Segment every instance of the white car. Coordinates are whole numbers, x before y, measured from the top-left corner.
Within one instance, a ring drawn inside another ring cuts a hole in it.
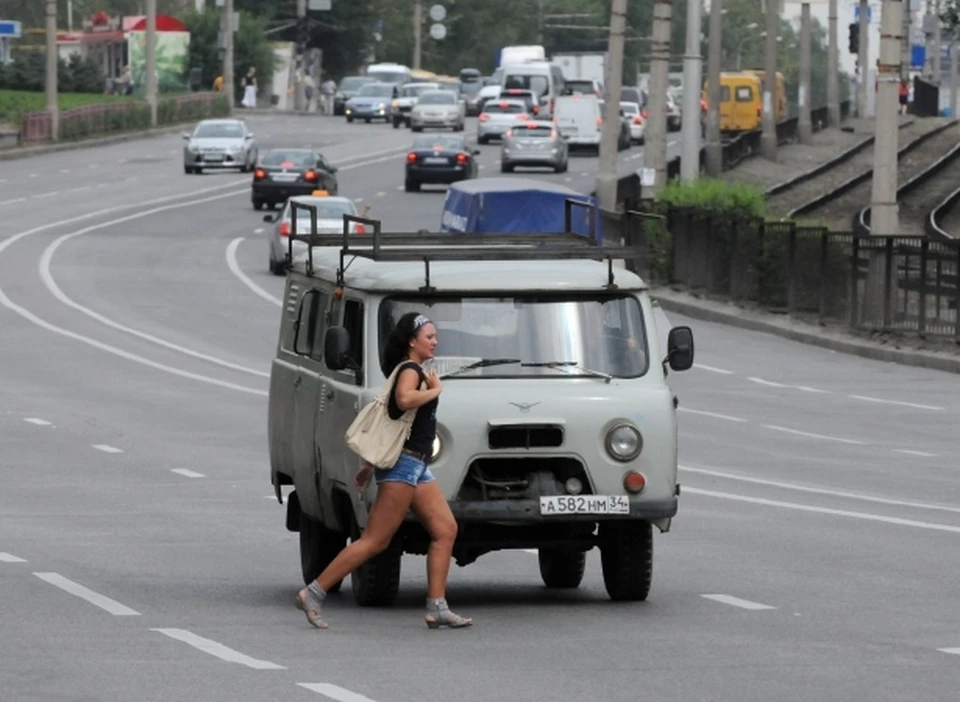
[[[292,233],[293,209],[291,202],[295,202],[299,205],[315,207],[317,212],[317,228],[312,232],[312,217],[309,210],[298,208],[297,217],[297,235],[303,235],[313,233],[328,234],[343,233],[343,214],[357,216],[358,212],[352,200],[348,198],[323,195],[324,191],[317,191],[314,195],[295,196],[287,200],[278,216],[264,215],[264,222],[275,225],[268,235],[269,255],[269,270],[276,275],[285,275],[290,244],[289,237]],[[307,250],[307,244],[299,241],[293,241],[293,258]],[[364,228],[362,224],[352,222],[350,232],[356,234],[364,234]]]
[[[242,172],[247,172],[253,169],[258,157],[258,147],[253,135],[242,120],[234,119],[211,119],[200,121],[192,133],[184,133],[183,165],[185,174],[198,174],[207,169],[238,169]]]
[[[621,111],[629,122],[631,140],[636,143],[643,144],[645,140],[645,121],[641,113],[640,103],[623,101],[619,103]]]
[[[465,103],[456,92],[445,90],[432,90],[421,93],[410,113],[409,122],[412,131],[419,132],[426,128],[450,128],[454,131],[464,131],[466,112]]]

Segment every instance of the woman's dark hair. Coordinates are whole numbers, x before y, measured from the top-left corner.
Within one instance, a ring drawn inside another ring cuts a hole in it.
[[[420,329],[428,320],[419,312],[409,312],[400,317],[395,326],[390,332],[385,342],[381,360],[382,370],[385,376],[389,376],[397,366],[407,358],[409,350],[410,341],[415,338]]]

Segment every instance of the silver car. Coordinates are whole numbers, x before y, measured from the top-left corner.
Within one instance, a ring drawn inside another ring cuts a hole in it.
[[[553,168],[557,174],[568,170],[568,148],[566,143],[560,136],[552,122],[544,120],[531,120],[515,126],[505,132],[501,149],[501,171],[505,173],[512,172],[516,166],[537,166]]]
[[[454,131],[463,131],[465,124],[465,103],[456,92],[448,90],[429,90],[420,94],[410,113],[409,123],[412,131],[419,132],[427,127],[450,128]]]
[[[200,121],[192,133],[184,133],[183,137],[186,142],[183,149],[184,169],[185,174],[200,173],[205,169],[238,169],[242,172],[252,171],[258,158],[258,148],[253,133],[249,131],[244,122],[236,119],[211,119]]]
[[[410,125],[410,114],[417,101],[420,94],[427,91],[436,90],[440,88],[439,83],[410,83],[403,86],[399,89],[399,96],[393,100],[391,105],[393,124],[394,128],[399,128],[400,124],[404,124],[409,127]]]
[[[271,215],[264,216],[264,222],[274,224],[268,235],[269,253],[269,270],[276,275],[286,275],[286,261],[289,245],[289,236],[292,230],[292,210],[291,201],[317,206],[317,233],[341,233],[343,229],[343,214],[358,215],[355,205],[350,198],[319,195],[302,195],[288,199],[280,213],[275,217]],[[311,219],[310,212],[306,210],[298,210],[297,234],[311,234]],[[307,251],[307,243],[297,241],[293,243],[293,258]],[[354,223],[350,231],[355,234],[365,234],[363,224]]]
[[[477,129],[477,142],[484,145],[494,138],[502,138],[505,132],[520,121],[530,118],[524,101],[520,99],[502,99],[500,100],[492,100],[485,103],[478,118]]]

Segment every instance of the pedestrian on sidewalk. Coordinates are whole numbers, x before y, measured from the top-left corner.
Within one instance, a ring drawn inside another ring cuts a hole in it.
[[[325,81],[322,83],[320,88],[322,103],[321,108],[324,115],[332,115],[334,108],[334,95],[336,91],[336,84],[328,74]]]
[[[247,74],[244,78],[242,84],[244,89],[241,105],[246,108],[255,108],[257,104],[257,85],[256,70],[254,67],[250,67]]]

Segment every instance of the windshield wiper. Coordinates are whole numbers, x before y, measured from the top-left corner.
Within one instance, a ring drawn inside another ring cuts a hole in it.
[[[581,371],[585,374],[602,378],[608,383],[611,381],[614,376],[603,372],[581,367],[577,361],[551,361],[549,362],[533,362],[521,363],[521,367],[543,367],[556,369],[557,368],[569,368]]]
[[[473,363],[461,367],[442,376],[444,378],[448,378],[474,369],[502,365],[517,364],[521,363],[521,359],[511,358],[501,358],[499,359],[482,359]]]

